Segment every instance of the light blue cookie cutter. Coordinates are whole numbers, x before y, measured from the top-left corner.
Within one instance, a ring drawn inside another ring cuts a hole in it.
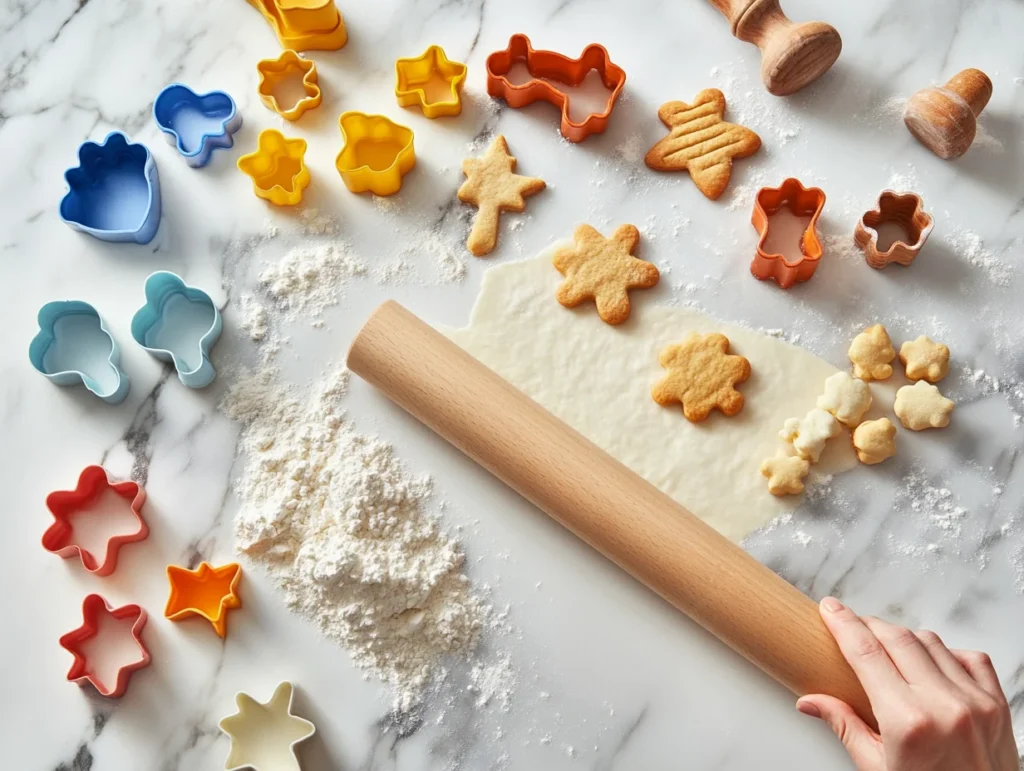
[[[210,384],[217,375],[208,355],[222,333],[222,319],[218,309],[208,294],[202,290],[188,285],[174,273],[162,271],[150,274],[145,283],[146,304],[133,316],[130,330],[135,341],[157,359],[173,363],[181,383],[191,388],[201,388]]]
[[[237,111],[234,100],[226,92],[214,91],[200,95],[184,84],[175,83],[165,87],[159,94],[154,102],[152,111],[155,122],[169,144],[175,147],[189,165],[198,168],[208,164],[215,149],[233,147],[233,134],[242,126],[242,116]]]
[[[69,189],[60,202],[59,210],[62,221],[74,229],[106,241],[119,242],[133,241],[143,245],[152,240],[159,227],[161,212],[161,197],[156,163],[146,145],[130,142],[123,133],[115,131],[107,135],[102,144],[86,141],[78,147],[79,166],[67,169],[64,175]]]
[[[67,386],[82,383],[92,393],[109,404],[118,404],[126,398],[130,387],[130,379],[120,366],[120,351],[118,345],[93,306],[83,301],[53,301],[41,307],[37,317],[40,330],[33,339],[29,348],[29,358],[34,368],[56,385]],[[102,363],[99,367],[89,366],[90,374],[67,363],[68,350],[59,345],[62,334],[74,337],[74,352],[79,359],[89,359],[92,365],[102,356]],[[98,380],[96,374],[101,367],[109,367],[113,374]],[[96,350],[97,342],[102,343],[102,351]]]

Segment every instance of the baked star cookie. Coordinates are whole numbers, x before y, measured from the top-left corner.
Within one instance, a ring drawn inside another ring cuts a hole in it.
[[[876,324],[867,328],[854,338],[848,351],[848,355],[854,367],[854,377],[867,381],[885,380],[890,377],[893,370],[891,363],[896,356],[896,352],[893,347],[888,333],[881,324]]]
[[[895,455],[895,442],[896,428],[889,419],[884,417],[876,420],[863,421],[853,432],[852,441],[859,461],[868,465],[877,464]]]
[[[574,229],[574,246],[558,248],[553,257],[554,267],[567,279],[558,288],[556,298],[561,305],[571,309],[590,299],[595,301],[600,318],[608,324],[617,325],[627,320],[630,314],[630,302],[628,290],[638,288],[649,288],[658,283],[660,276],[658,269],[652,264],[632,255],[639,241],[639,230],[632,224],[621,225],[610,238],[606,238],[591,225],[583,224]]]
[[[940,381],[948,374],[950,353],[949,349],[946,345],[932,341],[929,337],[922,335],[915,340],[903,343],[899,353],[899,358],[906,368],[906,377],[910,380],[915,381],[926,380],[933,383]]]
[[[955,403],[942,395],[937,387],[920,379],[911,386],[904,386],[897,391],[893,409],[903,426],[914,431],[947,426]]]
[[[809,474],[810,462],[796,455],[788,455],[781,451],[776,456],[765,460],[760,467],[760,473],[768,479],[768,489],[771,494],[778,496],[801,493],[804,489],[803,479]]]
[[[817,463],[825,447],[827,440],[837,435],[841,429],[840,424],[832,414],[818,407],[810,410],[803,419],[791,418],[786,421],[779,435],[782,440],[791,443],[797,455],[813,463]]]
[[[847,372],[838,372],[825,380],[825,391],[817,400],[817,406],[833,415],[838,421],[851,428],[855,428],[861,421],[862,417],[871,408],[872,400],[869,386],[865,381],[852,377]]]
[[[720,333],[713,333],[703,336],[693,332],[682,344],[671,345],[662,350],[659,359],[661,365],[668,370],[668,374],[652,388],[652,398],[662,407],[681,403],[685,418],[692,422],[704,421],[713,409],[718,409],[727,416],[733,416],[743,408],[743,396],[734,386],[747,380],[751,372],[749,361],[741,356],[728,354],[730,340]]]
[[[700,92],[692,105],[679,101],[670,101],[659,107],[658,116],[670,130],[669,135],[658,141],[645,155],[645,163],[652,169],[663,171],[687,170],[699,190],[709,199],[717,199],[724,191],[730,179],[733,159],[750,156],[760,148],[761,141],[758,135],[750,129],[723,121],[726,102],[723,93],[717,89],[707,89]]]

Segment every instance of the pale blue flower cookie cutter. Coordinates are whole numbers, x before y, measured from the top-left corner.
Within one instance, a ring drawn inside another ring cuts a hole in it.
[[[161,214],[161,196],[156,162],[146,145],[130,142],[124,134],[114,130],[100,144],[90,141],[83,142],[78,149],[79,166],[68,169],[64,175],[69,189],[60,202],[59,211],[62,221],[74,229],[103,240],[117,242],[133,241],[143,245],[152,240],[158,230]]]
[[[130,387],[129,376],[120,368],[120,351],[118,345],[93,306],[84,301],[52,301],[43,306],[38,313],[39,330],[29,346],[29,358],[34,368],[56,385],[67,386],[81,383],[92,393],[109,404],[118,404],[126,398]]]
[[[191,167],[199,168],[208,164],[215,149],[233,147],[233,134],[241,128],[242,118],[231,96],[222,91],[214,91],[204,94],[198,94],[184,84],[174,83],[165,87],[159,94],[154,102],[152,111],[154,120],[169,144],[173,146]]]
[[[145,282],[146,303],[132,318],[131,333],[134,340],[155,358],[173,364],[182,383],[191,388],[203,388],[214,380],[216,372],[209,358],[210,351],[222,333],[222,316],[206,291],[188,285],[176,274],[160,270],[150,275]]]

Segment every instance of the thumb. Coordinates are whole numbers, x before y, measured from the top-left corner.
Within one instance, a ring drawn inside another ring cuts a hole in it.
[[[859,771],[884,771],[885,766],[880,742],[877,736],[847,703],[828,695],[817,694],[800,697],[796,705],[798,710],[803,714],[820,719],[825,722],[842,743]]]

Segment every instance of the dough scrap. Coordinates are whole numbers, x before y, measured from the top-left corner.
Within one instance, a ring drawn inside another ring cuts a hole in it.
[[[954,407],[954,402],[943,396],[937,387],[920,379],[912,385],[904,386],[897,391],[893,409],[905,428],[916,431],[947,426],[950,420],[950,415]]]
[[[893,371],[891,364],[896,355],[889,336],[883,325],[876,324],[867,328],[853,339],[847,354],[854,366],[854,376],[866,381],[884,380],[890,377]]]
[[[796,454],[812,463],[817,463],[826,445],[827,440],[837,435],[841,430],[841,425],[832,414],[820,408],[816,407],[809,411],[803,419],[793,418],[788,419],[779,433],[780,438],[784,441],[791,443]]]
[[[852,377],[847,372],[839,372],[826,379],[824,393],[817,399],[817,407],[827,411],[847,427],[854,428],[860,423],[864,414],[870,409],[872,402],[870,388],[865,381]]]
[[[948,374],[949,366],[950,350],[946,345],[935,342],[926,336],[922,335],[915,340],[904,342],[900,349],[899,358],[906,368],[906,377],[910,380],[915,381],[926,380],[932,383],[938,382]]]
[[[729,340],[719,332],[703,336],[692,334],[681,344],[668,346],[660,352],[659,362],[669,372],[652,390],[652,398],[660,405],[682,404],[685,417],[692,422],[703,422],[716,407],[727,416],[736,415],[743,407],[744,397],[734,386],[747,380],[751,372],[749,361],[741,356],[728,354]]]
[[[858,459],[863,463],[869,465],[877,464],[893,456],[896,450],[895,443],[896,428],[888,418],[883,417],[876,420],[863,421],[853,432],[852,440]]]
[[[781,451],[776,456],[764,460],[760,468],[760,473],[768,479],[768,489],[771,494],[777,496],[802,493],[804,489],[803,479],[808,475],[810,467],[809,461],[796,455],[789,455]]]

